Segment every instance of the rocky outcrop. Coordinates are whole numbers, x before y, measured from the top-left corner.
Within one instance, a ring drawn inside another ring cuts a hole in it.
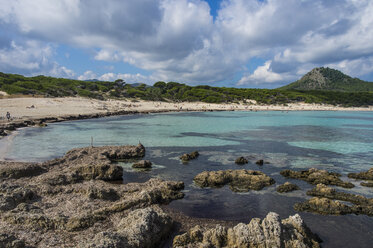
[[[315,188],[307,192],[307,195],[316,196],[307,201],[302,203],[298,203],[294,205],[294,209],[298,211],[304,211],[313,212],[325,215],[329,214],[333,215],[356,214],[362,214],[366,215],[373,216],[373,199],[364,197],[364,196],[353,194],[337,191],[334,189],[322,184],[318,184]],[[341,202],[334,200],[339,200],[351,203],[355,205],[348,205]]]
[[[348,176],[350,178],[358,179],[363,180],[373,180],[373,168],[369,169],[369,170],[365,172],[355,173],[349,173]]]
[[[190,154],[186,153],[184,154],[179,157],[182,161],[183,162],[187,162],[194,159],[198,158],[199,154],[199,152],[197,151],[196,151],[189,153]]]
[[[172,246],[176,248],[191,247],[270,247],[282,247],[286,248],[299,247],[320,247],[319,243],[322,241],[314,234],[313,234],[298,214],[289,217],[288,219],[280,220],[279,216],[275,213],[271,212],[262,220],[255,218],[251,220],[249,224],[240,223],[232,228],[228,228],[218,225],[214,228],[210,229],[205,229],[199,226],[192,227],[187,233],[175,237]]]
[[[290,178],[299,179],[315,185],[319,184],[332,185],[340,186],[346,188],[353,188],[354,186],[352,183],[343,181],[339,178],[341,175],[337,173],[333,172],[329,172],[325,170],[321,170],[314,168],[310,168],[309,170],[297,171],[288,170],[284,170],[279,173],[286,178]]]
[[[140,161],[139,161],[133,164],[132,167],[133,168],[138,168],[145,169],[150,168],[152,167],[152,163],[148,160],[142,160]]]
[[[194,178],[194,182],[201,187],[222,187],[228,183],[232,191],[239,192],[246,192],[250,190],[260,190],[265,187],[269,186],[275,183],[274,179],[259,171],[247,170],[222,170],[218,171],[205,171],[199,174]]]
[[[281,193],[285,193],[301,189],[295,184],[293,184],[289,182],[285,182],[285,183],[277,187],[277,192]]]
[[[24,177],[30,177],[39,175],[47,171],[48,170],[39,164],[37,164],[18,162],[14,162],[0,161],[0,178],[11,178],[16,179]]]
[[[249,163],[248,162],[248,160],[246,158],[242,157],[238,157],[235,161],[235,163],[241,165]]]
[[[91,240],[87,243],[83,241],[78,247],[100,247],[104,248],[109,247],[119,247],[148,248],[155,247],[170,233],[173,223],[172,219],[159,208],[155,207],[150,208],[140,209],[130,212],[127,217],[122,219],[116,227],[117,230],[112,232],[100,232]]]

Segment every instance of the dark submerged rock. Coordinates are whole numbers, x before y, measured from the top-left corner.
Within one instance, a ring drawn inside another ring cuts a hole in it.
[[[236,159],[235,162],[235,163],[240,165],[245,164],[249,163],[248,162],[248,160],[247,159],[243,157],[240,157]]]
[[[274,179],[259,171],[247,170],[227,170],[223,171],[222,170],[218,171],[205,171],[195,176],[194,181],[198,186],[203,187],[222,187],[228,183],[232,191],[241,192],[246,192],[250,190],[260,190],[265,187],[271,185],[275,183]]]
[[[256,163],[256,164],[261,166],[264,165],[264,160],[260,159],[261,160],[257,160]]]
[[[279,217],[276,213],[271,212],[262,220],[255,218],[251,220],[249,224],[240,223],[232,228],[228,228],[218,225],[214,228],[206,229],[199,226],[195,226],[185,233],[175,237],[173,243],[173,248],[202,247],[215,247],[219,248],[224,247],[282,247],[286,248],[299,247],[311,247],[315,248],[320,246],[321,241],[319,237],[311,232],[299,215],[297,214],[281,221]]]
[[[333,172],[329,172],[325,170],[321,170],[314,168],[310,168],[309,170],[297,171],[293,171],[288,169],[280,172],[281,175],[287,178],[291,178],[298,179],[308,182],[308,183],[316,185],[320,183],[327,185],[333,185],[340,186],[346,188],[353,188],[354,186],[352,183],[343,181],[339,178],[341,175],[337,173]]]
[[[148,160],[142,160],[140,161],[139,161],[133,164],[132,167],[135,168],[150,168],[152,167],[152,163]]]
[[[369,170],[365,172],[355,173],[349,173],[348,176],[350,178],[358,179],[363,180],[373,180],[373,168],[369,169]]]
[[[199,154],[199,152],[198,151],[194,151],[194,152],[187,154],[189,153],[184,154],[179,157],[183,162],[187,162],[194,159],[198,158]]]
[[[289,182],[285,182],[285,183],[277,187],[277,192],[281,193],[285,193],[301,189],[295,184],[293,184]]]
[[[368,181],[370,182],[361,182],[360,185],[367,187],[373,187],[373,181]]]

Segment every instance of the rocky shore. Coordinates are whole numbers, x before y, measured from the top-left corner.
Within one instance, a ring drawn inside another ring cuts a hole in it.
[[[254,219],[248,224],[229,225],[211,226],[207,220],[200,221],[201,225],[181,234],[180,226],[191,226],[192,221],[186,217],[179,218],[173,213],[160,206],[184,197],[182,181],[165,181],[153,178],[143,183],[123,183],[123,169],[115,162],[123,160],[141,160],[145,153],[145,148],[140,144],[136,146],[114,146],[78,148],[67,152],[63,157],[41,163],[7,162],[0,162],[0,247],[142,247],[161,247],[169,243],[177,233],[173,243],[173,247],[243,247],[247,244],[262,247],[319,247],[320,240],[307,228],[299,215],[292,216],[285,220],[280,220],[278,214],[270,213],[264,220]],[[250,189],[259,189],[274,183],[273,179],[260,172],[254,171],[238,170],[240,171],[222,172],[223,178],[229,178],[229,183],[242,190],[242,183]],[[178,221],[184,221],[189,223],[178,223]],[[251,180],[250,185],[245,182]]]

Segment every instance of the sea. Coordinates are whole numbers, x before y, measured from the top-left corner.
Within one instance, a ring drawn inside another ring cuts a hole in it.
[[[271,211],[278,213],[282,219],[297,213],[293,208],[294,204],[310,198],[305,193],[314,187],[306,182],[282,177],[279,172],[285,169],[300,170],[312,168],[324,169],[342,174],[341,180],[352,182],[356,187],[350,189],[336,188],[341,191],[373,197],[373,188],[360,186],[360,181],[347,178],[347,173],[365,171],[373,167],[373,112],[291,111],[246,111],[225,112],[187,112],[129,115],[86,120],[70,121],[49,124],[43,128],[28,128],[20,129],[13,134],[0,140],[2,159],[39,162],[62,156],[69,150],[75,147],[113,145],[136,145],[141,142],[146,148],[146,159],[153,163],[152,170],[143,170],[133,169],[130,162],[118,162],[125,170],[123,182],[144,182],[151,178],[160,178],[166,180],[179,180],[185,183],[184,198],[170,203],[168,207],[192,217],[237,221],[247,223],[253,218],[263,218]],[[323,241],[322,247],[373,247],[373,217],[361,215],[326,216],[312,213],[298,212],[312,231],[318,234]],[[237,169],[260,170],[275,179],[276,184],[259,191],[251,191],[243,193],[232,192],[228,186],[220,188],[201,188],[193,183],[193,178],[202,171],[228,170]],[[297,184],[301,190],[281,194],[276,191],[276,187],[287,181]],[[179,156],[194,151],[199,151],[200,157],[185,164],[180,161]],[[247,157],[250,162],[245,165],[235,165],[234,160],[241,156]],[[259,159],[270,162],[261,166],[254,164]]]

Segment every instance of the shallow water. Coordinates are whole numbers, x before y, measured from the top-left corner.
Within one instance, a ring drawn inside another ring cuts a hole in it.
[[[18,131],[17,135],[0,140],[0,147],[7,151],[5,155],[6,159],[41,161],[61,156],[71,148],[90,145],[92,136],[95,145],[111,145],[136,144],[140,141],[147,149],[146,159],[152,160],[154,167],[149,171],[133,170],[130,164],[121,163],[125,170],[124,182],[147,181],[151,176],[169,180],[181,180],[185,182],[185,199],[174,201],[169,206],[191,216],[248,222],[253,216],[262,218],[270,211],[275,211],[283,218],[295,213],[292,207],[294,203],[302,201],[307,197],[305,192],[313,187],[302,181],[285,179],[278,173],[285,168],[295,169],[320,168],[341,173],[345,180],[349,180],[345,175],[349,172],[363,171],[373,167],[373,113],[366,112],[205,112],[195,113],[173,113],[111,117],[99,119],[57,123],[51,124],[45,128],[27,128]],[[323,247],[371,247],[373,239],[373,217],[351,215],[343,216],[324,216],[307,213],[300,213],[312,230],[318,233],[324,241]],[[234,169],[240,168],[261,170],[276,179],[276,184],[259,191],[251,191],[247,193],[234,193],[227,187],[216,189],[200,189],[193,184],[193,176],[205,170]],[[302,190],[286,194],[278,194],[274,188],[286,181],[296,182]],[[183,165],[178,158],[179,154],[199,150],[200,158]],[[348,192],[363,194],[368,197],[373,197],[373,190],[360,186],[358,181],[351,181],[357,186]],[[237,156],[248,156],[252,158],[249,164],[243,166],[235,165],[234,161]],[[262,167],[255,165],[256,159],[263,159],[270,162]]]

